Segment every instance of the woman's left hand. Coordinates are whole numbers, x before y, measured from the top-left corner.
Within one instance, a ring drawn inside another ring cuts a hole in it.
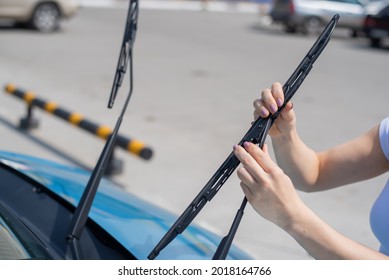
[[[238,176],[241,181],[241,186],[246,197],[255,210],[263,217],[268,220],[285,229],[292,224],[294,219],[298,216],[298,209],[304,209],[303,204],[296,191],[291,180],[275,162],[271,158],[268,152],[266,143],[262,151],[257,145],[246,142],[244,148],[238,145],[234,146],[234,153],[241,162],[243,166],[239,168],[237,172]]]

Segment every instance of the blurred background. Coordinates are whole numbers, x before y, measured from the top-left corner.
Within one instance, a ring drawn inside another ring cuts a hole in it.
[[[249,128],[252,121],[252,103],[262,90],[276,81],[285,82],[315,41],[316,35],[335,13],[341,14],[340,22],[329,44],[293,100],[298,119],[298,130],[308,145],[317,150],[322,150],[363,133],[387,116],[388,93],[389,51],[387,23],[388,11],[386,2],[280,0],[236,1],[140,0],[139,24],[134,47],[134,91],[120,133],[144,143],[153,150],[153,158],[145,160],[119,149],[115,150],[115,157],[123,162],[123,172],[109,177],[128,191],[178,214],[184,210],[219,167]],[[59,1],[55,4],[42,1],[40,9],[23,8],[22,1],[0,0],[0,81],[2,85],[12,83],[45,99],[82,114],[97,123],[114,126],[129,88],[127,74],[113,109],[107,109],[108,98],[112,85],[124,29],[128,4],[126,0],[105,0]],[[104,144],[101,140],[44,112],[35,109],[34,115],[39,121],[39,128],[26,132],[17,127],[26,110],[25,104],[2,93],[0,107],[0,141],[2,150],[19,152],[92,169]],[[321,193],[301,194],[304,201],[322,218],[343,234],[373,248],[378,248],[378,243],[370,230],[369,221],[370,208],[388,178],[382,176],[372,180]],[[248,207],[234,242],[258,259],[310,259],[309,255],[289,236]],[[221,235],[226,234],[243,197],[237,177],[234,173],[214,199],[208,204],[194,221]]]

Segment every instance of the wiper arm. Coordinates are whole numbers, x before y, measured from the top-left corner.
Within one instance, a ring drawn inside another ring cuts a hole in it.
[[[81,198],[72,218],[68,234],[66,238],[69,246],[70,246],[72,254],[75,259],[82,259],[82,253],[80,249],[79,241],[86,223],[91,207],[99,185],[108,163],[110,157],[113,151],[118,133],[133,90],[132,51],[137,27],[138,11],[138,0],[130,0],[129,5],[125,30],[114,81],[111,94],[109,99],[108,108],[112,107],[117,93],[120,86],[129,63],[130,88],[121,113],[118,118],[115,126],[102,151]]]
[[[266,118],[258,118],[252,125],[246,134],[239,143],[242,147],[244,142],[251,142],[258,145],[262,148],[266,138],[268,131],[280,113],[296,92],[312,68],[313,64],[322,52],[330,40],[333,31],[339,19],[339,15],[335,15],[325,28],[309,51],[284,85],[283,87],[285,98],[284,104],[279,109],[276,113]],[[177,235],[182,233],[189,225],[205,205],[209,201],[213,198],[233,172],[240,163],[237,157],[232,152],[207,183],[181,215],[162,238],[148,256],[149,259],[155,259],[159,254]],[[237,214],[232,227],[228,236],[223,239],[213,259],[218,259],[225,258],[240,221],[243,215],[243,210],[247,202],[245,198]]]

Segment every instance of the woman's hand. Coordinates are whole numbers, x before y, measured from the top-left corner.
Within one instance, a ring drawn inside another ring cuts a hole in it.
[[[238,171],[238,176],[241,181],[241,186],[246,197],[255,210],[266,219],[276,224],[289,234],[313,257],[319,259],[389,259],[389,257],[365,246],[348,238],[336,231],[322,220],[301,201],[290,179],[271,159],[268,153],[265,145],[263,151],[254,144],[246,142],[244,148],[238,145],[234,146],[234,152],[243,165]]]
[[[241,187],[249,202],[258,213],[266,219],[285,229],[290,226],[298,210],[302,208],[303,204],[296,192],[290,179],[274,162],[270,157],[267,150],[267,146],[265,144],[263,151],[257,146],[246,141],[244,148],[238,145],[234,146],[234,152],[244,167],[239,168],[237,172],[238,176],[241,181]]]
[[[261,98],[255,100],[253,104],[254,108],[254,119],[261,117],[265,118],[274,113],[284,104],[284,94],[281,83],[273,83],[270,89],[268,88],[263,90],[261,94]],[[284,134],[288,133],[295,127],[296,121],[295,115],[293,109],[293,104],[289,101],[278,118],[276,119],[275,123],[269,131],[269,135],[272,137],[282,136]]]

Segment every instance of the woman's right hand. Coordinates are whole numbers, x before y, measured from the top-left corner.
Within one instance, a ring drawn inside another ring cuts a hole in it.
[[[284,94],[281,83],[273,83],[271,88],[264,89],[261,93],[261,98],[254,101],[254,117],[255,121],[259,116],[265,118],[274,113],[283,105],[284,101]],[[280,115],[276,120],[269,132],[270,137],[276,137],[281,136],[290,132],[295,126],[296,122],[296,118],[293,109],[293,104],[289,101]]]

